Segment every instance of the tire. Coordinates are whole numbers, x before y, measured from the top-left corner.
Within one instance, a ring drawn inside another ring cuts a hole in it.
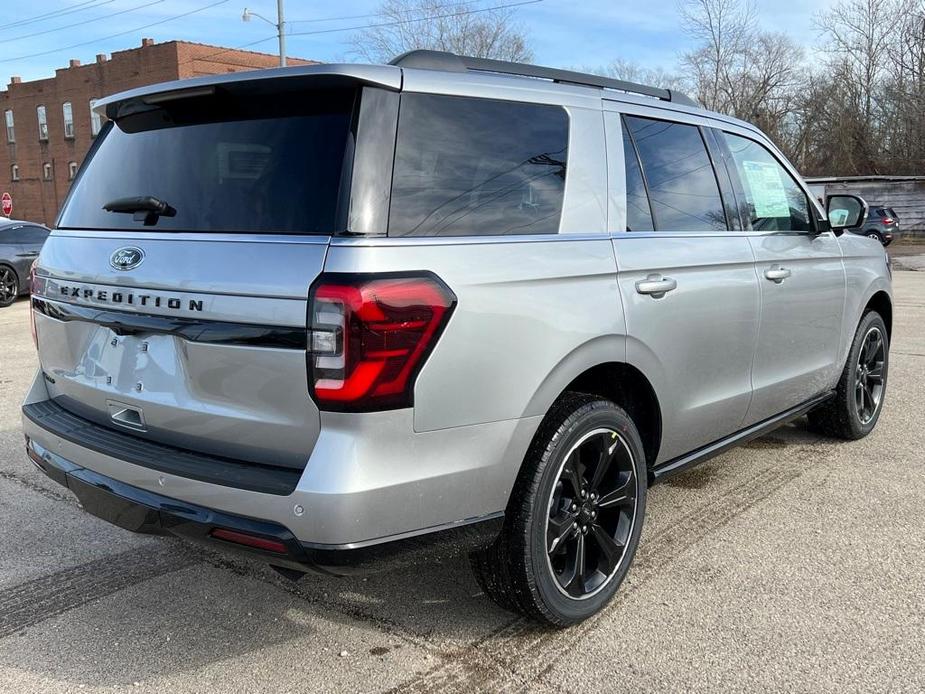
[[[879,243],[883,244],[883,239],[880,233],[875,230],[869,230],[865,235],[869,238],[877,240]]]
[[[809,417],[811,428],[821,433],[841,439],[854,440],[867,436],[875,427],[881,412],[886,393],[889,363],[889,338],[885,324],[880,314],[870,310],[862,318],[857,329],[848,358],[839,380],[834,398],[810,412]],[[882,348],[875,349],[873,342],[878,336]]]
[[[7,265],[0,264],[0,308],[6,307],[15,302],[19,295],[21,288],[17,274],[13,268]]]
[[[512,492],[502,531],[492,546],[470,554],[470,563],[481,589],[500,606],[556,627],[565,627],[583,621],[600,610],[614,595],[626,574],[637,549],[645,512],[647,474],[643,444],[634,423],[620,406],[596,396],[570,392],[563,395],[551,409],[534,438]],[[584,557],[584,572],[578,571],[580,557]]]

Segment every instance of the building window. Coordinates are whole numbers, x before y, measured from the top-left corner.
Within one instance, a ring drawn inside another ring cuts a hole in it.
[[[52,167],[51,163],[43,163],[43,176],[45,180],[52,180]]]
[[[20,181],[19,169],[18,165],[14,164],[11,167],[11,181]]]
[[[91,136],[94,137],[99,133],[102,125],[102,117],[94,109],[98,99],[90,99],[89,102],[91,125]]]
[[[48,130],[45,105],[36,107],[39,133],[39,141],[48,141]]]
[[[9,143],[14,143],[15,141],[14,118],[12,110],[6,110],[5,113],[6,133],[7,139]]]
[[[73,180],[76,175],[78,167],[77,163],[73,161],[68,163],[68,176],[69,180]]]
[[[64,134],[65,138],[74,138],[74,125],[72,107],[70,102],[65,102],[62,107],[64,126]]]

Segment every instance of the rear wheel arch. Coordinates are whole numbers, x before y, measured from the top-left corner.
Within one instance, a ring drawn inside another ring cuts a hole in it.
[[[621,362],[606,362],[590,367],[575,377],[564,389],[561,395],[570,392],[576,392],[594,395],[612,401],[626,411],[636,426],[643,443],[647,467],[651,471],[656,461],[660,446],[662,431],[662,422],[661,409],[655,390],[644,374],[632,365]]]

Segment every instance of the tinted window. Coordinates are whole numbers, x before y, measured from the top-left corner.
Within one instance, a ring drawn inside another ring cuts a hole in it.
[[[22,243],[31,244],[43,244],[49,233],[49,231],[40,227],[28,226],[20,230]]]
[[[808,197],[787,171],[765,147],[749,139],[726,133],[725,138],[732,155],[745,197],[745,204],[752,229],[760,231],[808,231],[812,229]]]
[[[624,122],[623,129],[623,143],[625,166],[626,194],[626,231],[650,231],[654,230],[649,201],[634,144]]]
[[[338,199],[353,110],[355,90],[306,90],[290,94],[269,94],[256,98],[235,97],[228,94],[168,101],[155,110],[107,123],[90,155],[88,164],[78,177],[59,219],[60,228],[130,229],[144,228],[130,213],[104,212],[106,202],[125,197],[154,196],[176,209],[175,217],[161,216],[152,230],[229,231],[325,234],[338,230]]]
[[[626,120],[635,141],[646,179],[657,229],[671,231],[699,231],[726,230],[727,226],[723,205],[713,168],[698,127],[689,125],[627,116]]]
[[[560,107],[434,95],[406,94],[401,100],[389,224],[389,236],[453,236],[558,233],[566,173],[568,126],[567,113]]]

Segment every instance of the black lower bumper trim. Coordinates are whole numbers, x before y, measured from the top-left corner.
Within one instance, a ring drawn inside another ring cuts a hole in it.
[[[303,572],[311,570],[339,575],[370,572],[412,562],[424,552],[453,552],[467,551],[492,542],[500,530],[503,517],[499,516],[420,535],[361,547],[344,547],[328,548],[323,545],[301,543],[289,529],[278,523],[229,513],[170,498],[132,486],[76,465],[27,438],[27,453],[35,465],[50,478],[73,492],[87,512],[117,526],[137,533],[165,535],[169,534],[266,561],[276,567]],[[262,550],[214,538],[211,534],[214,529],[224,529],[277,541],[285,547],[285,553]]]
[[[151,469],[214,484],[275,495],[289,495],[294,490],[303,472],[299,469],[253,463],[208,455],[155,442],[96,424],[67,410],[51,399],[41,402],[24,405],[21,411],[28,419],[44,430],[80,446],[105,455],[110,455],[130,463]]]

